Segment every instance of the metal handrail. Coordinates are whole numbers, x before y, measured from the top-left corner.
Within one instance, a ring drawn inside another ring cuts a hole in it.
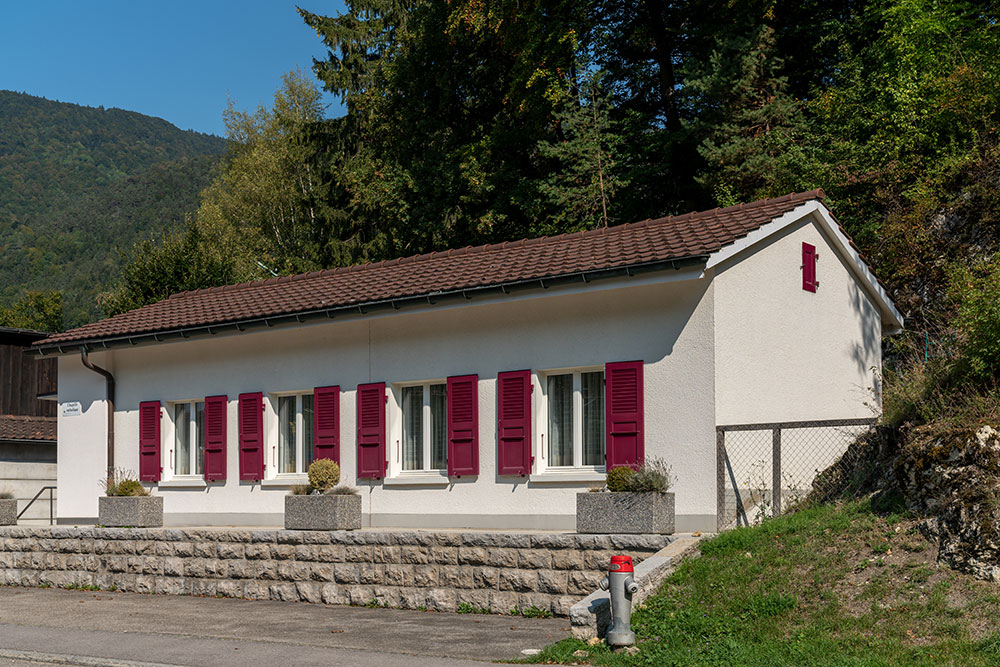
[[[22,517],[38,498],[47,490],[49,491],[50,517],[50,525],[54,525],[54,500],[53,493],[57,486],[43,486],[21,511],[16,518],[18,520]]]

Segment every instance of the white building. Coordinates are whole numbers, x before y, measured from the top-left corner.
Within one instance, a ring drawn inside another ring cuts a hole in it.
[[[84,360],[114,376],[113,465],[135,470],[163,497],[167,525],[279,525],[287,487],[304,481],[307,464],[316,455],[339,459],[343,482],[361,487],[365,526],[573,528],[576,492],[602,484],[606,463],[632,463],[646,455],[665,458],[674,471],[678,530],[715,530],[717,510],[716,424],[870,417],[882,336],[902,327],[902,317],[822,201],[821,190],[733,207],[548,238],[443,252],[374,264],[179,294],[158,303],[51,337],[34,346],[40,354],[59,356],[58,516],[61,523],[93,522],[108,460],[107,379],[83,364]]]

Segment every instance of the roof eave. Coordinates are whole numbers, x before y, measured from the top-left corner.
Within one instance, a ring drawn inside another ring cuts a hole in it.
[[[592,271],[585,271],[513,281],[504,283],[421,294],[398,299],[381,300],[215,323],[125,335],[52,342],[38,341],[26,352],[37,356],[73,354],[82,348],[90,350],[130,347],[138,345],[207,336],[234,331],[300,324],[343,316],[347,314],[364,315],[377,311],[397,311],[408,307],[432,305],[447,301],[470,300],[478,297],[579,283],[588,283],[624,277],[629,277],[705,265],[710,255],[700,254],[664,260],[632,264]]]

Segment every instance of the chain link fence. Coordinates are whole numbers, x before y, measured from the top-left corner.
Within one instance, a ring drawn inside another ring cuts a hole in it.
[[[740,525],[752,525],[767,517],[778,516],[784,510],[801,502],[811,493],[824,497],[831,489],[822,489],[824,485],[833,485],[858,464],[851,458],[861,456],[864,449],[850,446],[873,429],[876,419],[870,418],[718,426],[717,431],[717,453],[718,527],[720,531]]]

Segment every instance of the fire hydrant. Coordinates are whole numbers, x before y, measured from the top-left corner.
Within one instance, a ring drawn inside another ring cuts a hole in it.
[[[633,575],[634,570],[631,557],[626,555],[616,555],[611,558],[608,576],[602,579],[599,585],[602,590],[610,590],[612,623],[606,634],[606,641],[609,646],[616,647],[632,646],[635,642],[635,635],[630,626],[632,602],[632,595],[638,590],[638,586],[634,580]]]

